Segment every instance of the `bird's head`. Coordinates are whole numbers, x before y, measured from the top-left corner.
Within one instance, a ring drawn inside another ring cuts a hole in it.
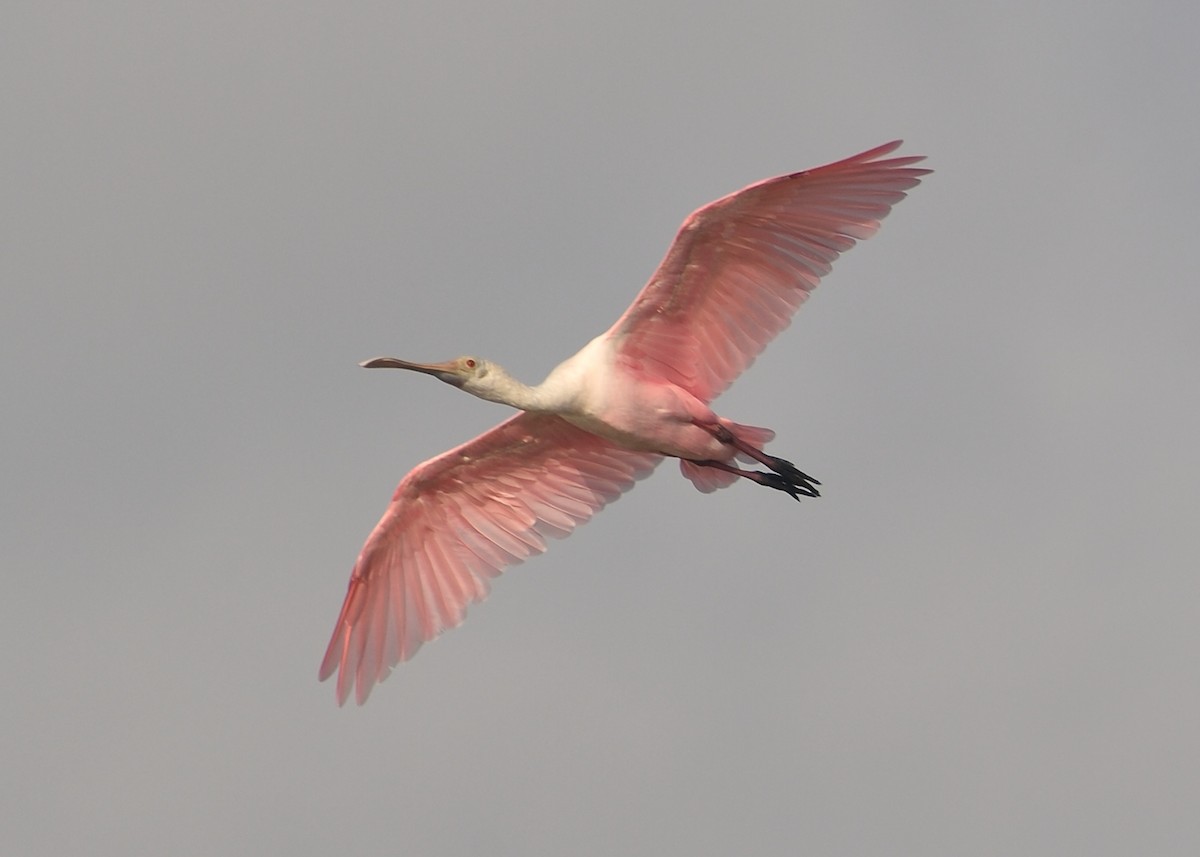
[[[390,357],[378,357],[360,363],[365,368],[402,368],[431,375],[442,381],[479,397],[493,401],[508,402],[503,394],[513,382],[510,376],[498,365],[483,358],[464,356],[445,362],[428,364],[415,363]]]

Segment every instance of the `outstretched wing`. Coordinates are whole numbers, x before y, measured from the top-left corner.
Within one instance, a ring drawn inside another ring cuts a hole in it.
[[[545,536],[563,537],[652,471],[661,456],[624,449],[552,415],[522,412],[469,442],[419,465],[401,482],[388,509],[367,540],[352,571],[347,595],[318,675],[322,681],[337,671],[337,699],[343,704],[353,685],[359,705],[366,700],[374,684],[386,678],[396,664],[409,658],[427,641],[464,621],[468,601],[481,601],[489,591],[488,581],[509,566],[546,549]]]
[[[723,391],[783,328],[839,255],[875,233],[882,219],[929,170],[911,167],[924,157],[912,156],[882,159],[901,145],[896,141],[832,164],[754,184],[697,210],[684,223],[662,263],[634,303],[606,334],[616,340],[619,359],[642,375],[679,385],[707,403]]]

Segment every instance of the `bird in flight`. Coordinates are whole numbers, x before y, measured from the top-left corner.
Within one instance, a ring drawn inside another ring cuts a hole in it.
[[[683,475],[706,494],[743,478],[797,498],[818,496],[818,482],[788,461],[762,451],[775,433],[720,417],[709,406],[784,327],[840,254],[877,232],[881,220],[929,170],[915,167],[923,156],[890,156],[901,144],[896,141],[828,165],[760,182],[702,207],[686,219],[661,264],[637,298],[612,327],[554,369],[537,387],[523,384],[490,360],[469,356],[431,365],[382,356],[362,363],[366,368],[399,368],[427,374],[478,397],[517,408],[520,412],[478,437],[417,466],[404,478],[354,564],[345,600],[318,674],[322,681],[337,673],[336,697],[342,705],[353,689],[360,705],[397,664],[411,657],[423,643],[462,623],[469,603],[486,597],[490,581],[508,567],[546,549],[546,537],[563,537],[650,473],[664,457],[678,458]]]

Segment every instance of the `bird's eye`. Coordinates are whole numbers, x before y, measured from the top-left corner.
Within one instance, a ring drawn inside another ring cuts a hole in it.
[[[465,359],[465,365],[468,369],[472,369],[476,368],[477,364],[476,360],[471,358]]]

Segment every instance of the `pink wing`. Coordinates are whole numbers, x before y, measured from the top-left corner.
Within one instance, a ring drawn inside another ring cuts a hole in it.
[[[488,581],[509,566],[546,549],[545,536],[563,537],[650,472],[662,458],[655,454],[627,450],[575,427],[556,416],[523,412],[463,445],[419,465],[400,484],[389,507],[366,542],[351,575],[348,593],[318,675],[322,681],[338,670],[336,693],[341,705],[354,685],[358,704],[365,702],[374,684],[386,678],[396,664],[411,657],[423,643],[464,621],[468,601],[480,601],[488,594]]]
[[[839,255],[876,232],[882,219],[929,170],[909,166],[924,159],[919,156],[879,159],[901,146],[899,140],[835,163],[752,185],[695,211],[685,222],[661,264],[639,297],[606,335],[617,338],[619,359],[640,375],[677,384],[706,402],[720,394],[783,328]]]

